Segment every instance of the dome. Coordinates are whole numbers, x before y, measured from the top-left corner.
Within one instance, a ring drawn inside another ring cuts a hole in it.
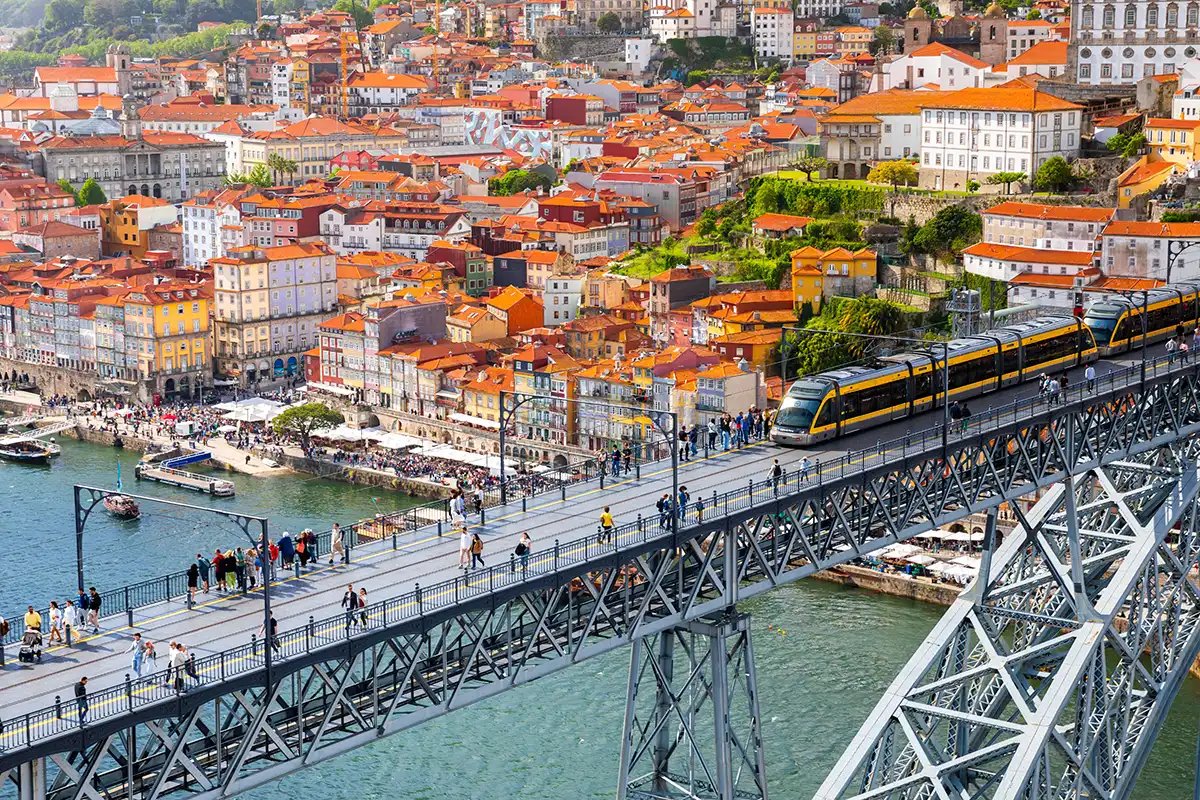
[[[1005,18],[1007,15],[1003,8],[998,5],[997,3],[993,2],[988,7],[985,12],[985,18]]]
[[[928,20],[929,17],[926,11],[919,5],[917,5],[908,13],[908,19],[917,20]]]

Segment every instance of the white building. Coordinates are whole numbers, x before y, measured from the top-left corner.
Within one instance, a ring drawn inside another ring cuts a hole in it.
[[[1006,69],[1007,78],[1011,80],[1028,75],[1041,75],[1048,78],[1057,78],[1067,73],[1067,43],[1060,41],[1045,41],[1037,44],[1011,60],[1002,67]]]
[[[841,0],[796,0],[793,10],[796,18],[827,19],[838,16],[842,12],[844,4]]]
[[[759,59],[776,59],[788,64],[793,60],[794,24],[793,14],[790,10],[781,8],[756,8],[751,9],[751,26],[754,36],[755,51]]]
[[[688,8],[673,8],[666,6],[656,6],[649,9],[649,25],[650,31],[655,40],[664,44],[671,39],[679,39],[696,38],[697,34],[696,17]]]
[[[1176,259],[1168,265],[1170,242],[1197,241],[1200,237],[1200,223],[1174,223],[1126,221],[1113,221],[1104,228],[1102,243],[1102,267],[1105,273],[1127,277],[1164,281],[1195,280],[1200,277],[1200,247],[1181,250]]]
[[[290,86],[295,65],[291,59],[283,59],[272,64],[272,103],[281,108],[291,108],[291,93]]]
[[[988,89],[966,89],[940,97],[923,107],[920,184],[923,188],[964,190],[969,179],[984,183],[989,175],[1010,170],[1032,176],[1044,162],[1055,155],[1070,159],[1078,157],[1081,143],[1082,107],[1023,85],[1005,86]]]
[[[226,255],[229,236],[222,233],[232,225],[241,225],[241,216],[236,204],[241,192],[226,189],[213,197],[198,197],[190,199],[180,205],[184,264],[190,267],[205,265],[210,259]],[[241,240],[235,240],[231,244],[240,245]]]
[[[1043,205],[1034,203],[1005,201],[982,211],[982,243],[1052,250],[1090,252],[1098,248],[1100,234],[1115,216],[1116,210],[1112,208]]]
[[[645,71],[654,52],[655,43],[654,38],[630,37],[625,39],[625,58],[626,68],[630,71],[637,73]]]
[[[1173,74],[1200,52],[1195,30],[1200,24],[1200,3],[1151,0],[1147,2],[1116,2],[1102,3],[1083,0],[1072,5],[1069,61],[1074,65],[1076,78],[1081,84],[1129,84],[1151,75]]]
[[[882,79],[882,86],[876,85],[874,89],[916,89],[931,87],[946,91],[987,86],[992,82],[1000,82],[999,77],[991,72],[991,65],[960,51],[935,41],[884,64],[882,75],[876,75],[872,81],[878,85]]]
[[[1013,59],[1040,42],[1050,40],[1054,26],[1048,20],[1040,19],[1038,20],[1012,20],[1008,21],[1007,40],[1007,53],[1009,60]]]
[[[386,112],[395,110],[399,107],[411,105],[422,95],[429,92],[429,84],[422,76],[409,74],[391,74],[379,72],[352,72],[348,81],[349,103],[358,116],[371,112]]]
[[[543,290],[544,324],[548,327],[561,325],[577,318],[583,295],[583,285],[587,276],[553,275],[546,279]]]

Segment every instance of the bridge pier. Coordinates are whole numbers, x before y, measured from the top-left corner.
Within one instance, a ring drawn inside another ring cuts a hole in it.
[[[766,800],[765,764],[756,675],[750,629],[750,616],[731,608],[712,618],[689,622],[633,643],[622,746],[618,800]]]
[[[46,766],[44,757],[22,764],[18,769],[19,800],[46,800]]]

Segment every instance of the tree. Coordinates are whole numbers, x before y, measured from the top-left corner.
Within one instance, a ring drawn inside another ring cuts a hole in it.
[[[262,22],[256,30],[256,37],[261,40],[272,38],[274,30],[273,26],[266,22]]]
[[[966,183],[966,192],[973,194],[978,192],[981,187],[980,181],[973,179],[969,179]]]
[[[373,15],[364,2],[360,2],[360,0],[338,0],[333,6],[333,10],[349,13],[359,27],[364,27],[372,24],[374,21]]]
[[[1054,156],[1041,165],[1034,176],[1034,184],[1036,188],[1045,191],[1064,191],[1071,186],[1075,178],[1069,165],[1062,156]]]
[[[1026,16],[1026,20],[1038,20],[1042,19],[1042,15],[1039,9],[1031,9]]]
[[[107,202],[106,194],[94,178],[89,177],[80,188],[77,194],[77,205],[81,207],[100,204]]]
[[[875,183],[890,184],[892,188],[891,199],[892,206],[891,211],[894,217],[896,197],[899,185],[914,185],[918,180],[919,176],[917,168],[909,161],[905,160],[882,161],[871,170],[867,177],[868,182]]]
[[[703,238],[711,237],[716,231],[717,223],[717,212],[715,208],[707,208],[701,214],[699,219],[696,224],[695,233],[699,236]]]
[[[989,185],[1003,185],[1005,194],[1010,193],[1010,187],[1012,183],[1018,183],[1027,179],[1026,173],[1015,171],[1005,171],[989,175],[984,181]]]
[[[829,164],[825,158],[818,156],[804,156],[797,160],[794,165],[797,169],[805,174],[807,178],[812,179],[812,173],[816,172],[820,172],[827,168]]]
[[[540,188],[548,190],[553,186],[553,180],[537,172],[529,170],[516,169],[507,171],[503,176],[494,177],[489,180],[489,194],[496,196],[508,196],[532,189]]]
[[[943,208],[912,237],[912,246],[921,252],[936,255],[942,255],[957,252],[979,240],[982,232],[982,220],[978,214],[961,205],[954,205]]]
[[[340,413],[319,402],[311,402],[288,408],[272,420],[272,428],[279,435],[293,435],[299,437],[302,449],[308,452],[311,435],[317,431],[332,428],[341,423],[343,419]]]
[[[294,176],[298,170],[299,166],[297,162],[287,158],[279,154],[272,154],[268,156],[267,167],[270,171],[275,184],[280,184],[282,175]]]
[[[76,202],[78,206],[78,190],[72,185],[68,179],[64,178],[60,178],[57,182],[57,185],[63,190],[72,194],[76,198]]]
[[[227,185],[249,184],[264,188],[273,185],[272,177],[266,166],[260,163],[255,166],[249,173],[228,173],[223,180],[223,183]]]
[[[869,46],[869,52],[873,55],[887,54],[892,53],[895,45],[895,37],[890,28],[885,25],[881,25],[875,28],[875,32],[872,40]]]
[[[601,15],[597,20],[596,26],[600,32],[608,34],[615,34],[623,29],[623,24],[620,18],[614,13],[610,11]]]

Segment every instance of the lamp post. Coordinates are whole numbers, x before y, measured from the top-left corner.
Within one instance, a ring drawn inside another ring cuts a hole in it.
[[[264,660],[269,682],[272,662],[272,653],[270,589],[272,574],[269,546],[269,518],[210,507],[205,507],[76,484],[73,488],[77,567],[77,580],[80,593],[84,591],[83,556],[83,537],[86,524],[92,512],[107,496],[119,494],[143,502],[155,503],[176,509],[203,512],[223,517],[233,522],[249,541],[251,547],[260,546],[260,559],[263,566]],[[250,529],[257,524],[259,530],[257,539]]]
[[[673,503],[678,494],[678,413],[673,411],[648,411],[643,407],[624,404],[574,398],[566,400],[567,405],[574,404],[597,406],[609,409],[623,408],[642,412],[669,442],[672,454]],[[551,399],[540,395],[512,392],[501,390],[499,394],[500,416],[500,448],[501,504],[507,503],[507,482],[505,474],[505,452],[507,440],[507,425],[515,411],[526,403],[536,399]],[[665,416],[670,416],[671,425],[669,435],[666,424]]]
[[[875,341],[902,342],[920,345],[924,348],[931,348],[935,345],[940,345],[943,352],[942,389],[943,422],[941,435],[943,454],[948,450],[948,433],[950,420],[949,411],[949,341],[938,342],[915,338],[894,336],[835,331],[827,331],[796,327],[788,328],[784,330],[791,330],[797,333],[805,332],[810,333],[823,333]],[[929,354],[931,364],[936,375],[937,369],[933,355]]]

